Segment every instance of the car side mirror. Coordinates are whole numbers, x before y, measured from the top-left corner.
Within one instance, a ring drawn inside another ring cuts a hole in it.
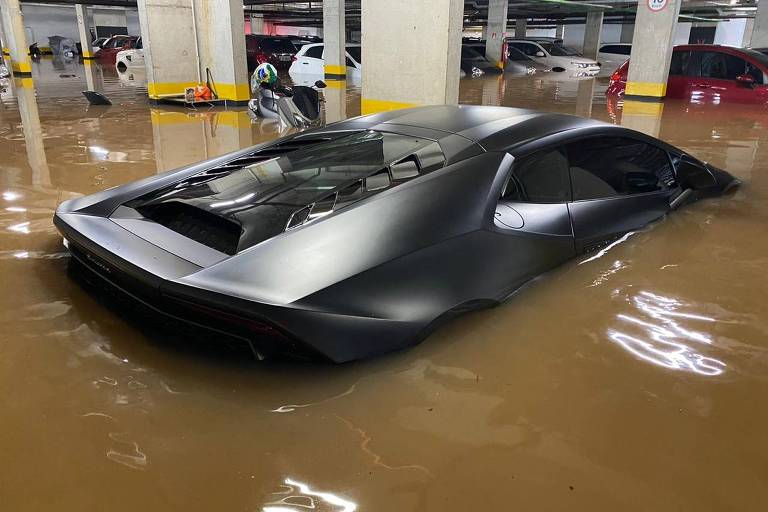
[[[754,77],[748,74],[743,74],[736,77],[736,82],[742,85],[749,87],[754,87],[755,85],[755,81]]]
[[[545,53],[542,51],[537,51],[536,54],[536,56],[541,58],[545,57]]]
[[[713,186],[717,183],[710,171],[702,166],[683,157],[677,165],[677,178],[680,184],[684,188],[689,188],[695,190],[705,189]]]
[[[327,87],[327,85],[321,80],[317,80],[314,85],[319,89],[322,89]]]

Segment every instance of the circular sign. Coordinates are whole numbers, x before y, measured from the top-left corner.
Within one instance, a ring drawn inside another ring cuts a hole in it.
[[[662,10],[666,7],[668,0],[647,0],[648,8],[652,11],[657,12]]]

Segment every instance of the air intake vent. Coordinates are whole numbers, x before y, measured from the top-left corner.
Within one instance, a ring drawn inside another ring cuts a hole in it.
[[[151,206],[147,206],[139,209],[140,213],[146,217],[186,237],[226,254],[232,255],[236,253],[239,240],[241,233],[241,229],[239,225],[231,221],[186,204],[178,202],[172,201]]]
[[[314,137],[316,138],[293,139],[259,150],[249,155],[241,157],[226,164],[228,166],[246,166],[286,154],[319,143],[334,140],[330,137]]]

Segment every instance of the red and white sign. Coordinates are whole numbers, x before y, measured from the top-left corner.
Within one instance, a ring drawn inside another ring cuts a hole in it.
[[[648,7],[651,11],[656,12],[663,10],[666,6],[668,2],[668,0],[647,0]]]

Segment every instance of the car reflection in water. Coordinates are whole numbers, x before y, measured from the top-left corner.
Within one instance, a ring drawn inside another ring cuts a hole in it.
[[[711,335],[685,327],[684,322],[711,324],[718,320],[711,317],[680,311],[686,304],[679,300],[646,291],[641,291],[627,298],[628,302],[638,310],[638,314],[618,314],[617,318],[623,326],[621,329],[609,329],[607,333],[609,338],[639,358],[665,368],[690,372],[706,376],[717,376],[725,371],[726,365],[723,361],[697,353],[697,347],[711,346],[713,342]]]
[[[274,493],[283,497],[268,503],[262,508],[262,512],[299,512],[309,510],[320,512],[354,512],[357,508],[357,504],[351,501],[342,498],[332,493],[313,490],[307,484],[286,478],[283,487],[285,491]]]

